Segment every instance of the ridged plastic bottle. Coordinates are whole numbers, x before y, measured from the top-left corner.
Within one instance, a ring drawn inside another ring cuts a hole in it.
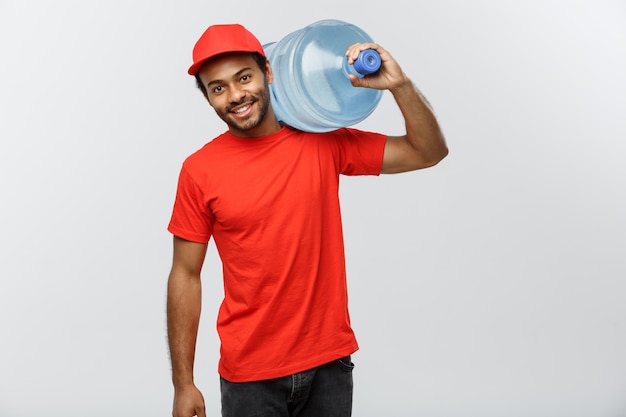
[[[272,105],[279,120],[288,125],[304,131],[315,132],[324,132],[353,125],[365,119],[374,111],[381,99],[382,91],[366,88],[352,86],[347,74],[352,73],[359,77],[377,71],[381,64],[380,57],[376,51],[370,49],[362,52],[354,65],[348,65],[345,53],[348,47],[355,43],[373,42],[372,38],[355,25],[338,20],[322,20],[289,34],[277,42],[269,43],[263,46],[274,72],[274,82],[270,85]]]

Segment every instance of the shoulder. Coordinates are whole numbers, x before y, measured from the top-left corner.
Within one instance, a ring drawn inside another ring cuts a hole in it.
[[[323,133],[323,135],[330,139],[339,140],[367,140],[373,138],[387,137],[380,133],[367,131],[359,129],[346,127],[345,128],[341,128],[328,132]]]
[[[324,134],[328,140],[338,144],[341,148],[350,147],[365,147],[372,146],[376,147],[385,142],[386,138],[386,135],[380,133],[367,131],[353,128],[341,128]]]
[[[205,144],[201,147],[186,157],[183,162],[183,166],[188,169],[192,169],[195,167],[206,165],[207,162],[216,157],[219,152],[219,148],[223,146],[227,140],[227,132],[221,134]]]

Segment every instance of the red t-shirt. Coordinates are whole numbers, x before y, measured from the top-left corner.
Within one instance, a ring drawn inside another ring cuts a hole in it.
[[[222,262],[225,296],[218,313],[217,327],[221,342],[219,373],[226,381],[241,382],[269,379],[300,372],[353,353],[358,347],[349,319],[344,248],[338,195],[339,175],[378,175],[381,171],[385,139],[384,135],[349,129],[320,134],[307,133],[283,127],[279,132],[260,138],[240,138],[224,133],[187,158],[182,166],[174,208],[168,230],[179,238],[205,243],[213,236]]]

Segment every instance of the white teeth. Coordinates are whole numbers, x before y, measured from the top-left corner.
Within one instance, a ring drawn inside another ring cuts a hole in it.
[[[248,105],[235,111],[235,113],[240,114],[244,113],[245,112],[249,109],[250,105]]]

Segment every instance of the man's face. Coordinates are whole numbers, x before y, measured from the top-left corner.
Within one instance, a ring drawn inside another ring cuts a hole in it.
[[[207,99],[220,118],[228,124],[230,132],[236,136],[243,137],[254,137],[272,133],[267,130],[276,125],[275,117],[266,117],[270,108],[269,82],[271,82],[272,74],[269,65],[265,75],[261,70],[250,53],[227,53],[215,57],[208,61],[201,69],[198,74],[207,92]]]

